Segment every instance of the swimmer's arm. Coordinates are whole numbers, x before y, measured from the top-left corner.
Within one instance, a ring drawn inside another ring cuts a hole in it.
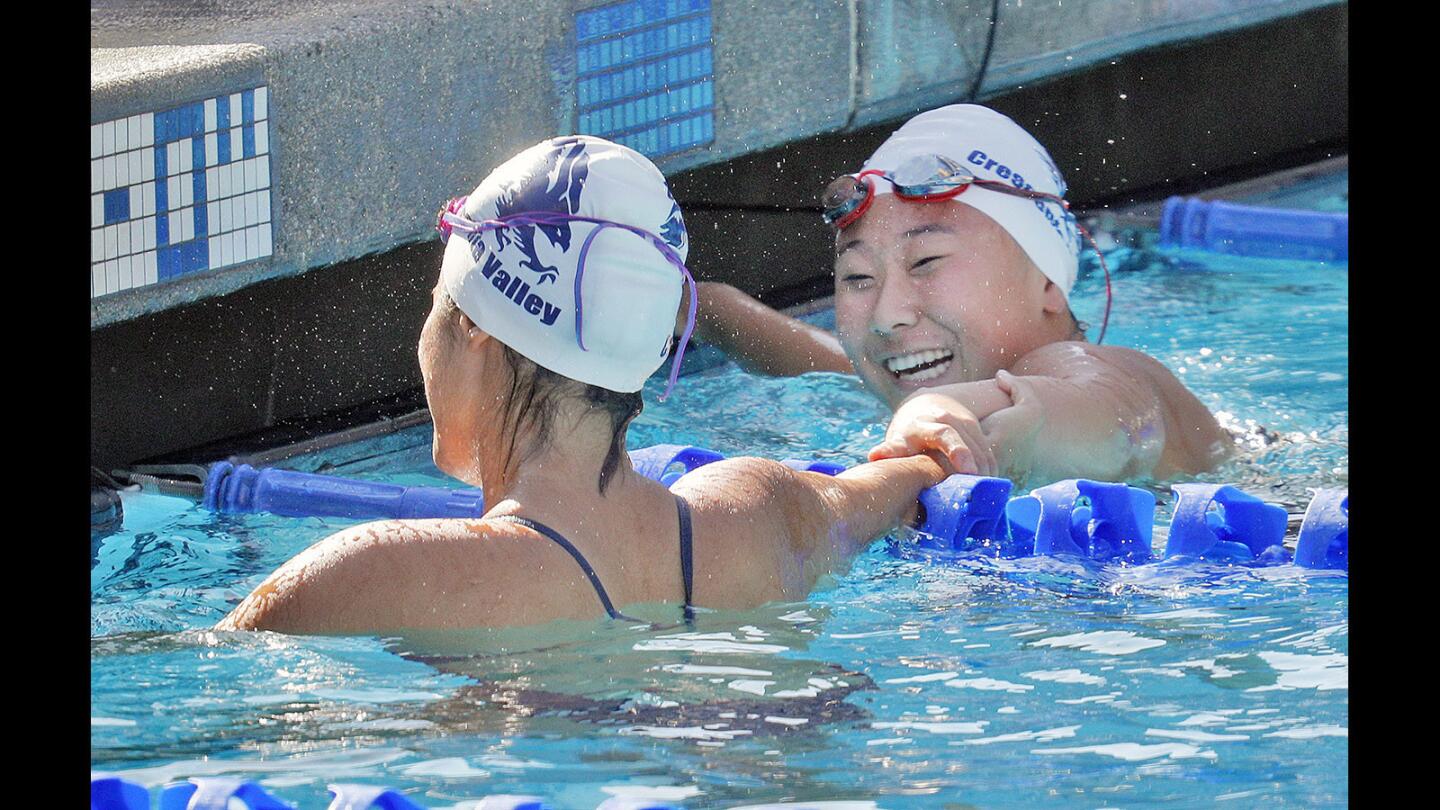
[[[695,337],[704,342],[718,347],[744,369],[753,373],[775,376],[792,376],[813,371],[852,373],[852,368],[837,339],[832,333],[780,313],[730,285],[714,282],[702,282],[697,285],[699,300]],[[683,306],[676,333],[683,329],[685,312]]]
[[[672,488],[714,520],[726,522],[725,535],[750,538],[749,542],[736,542],[716,551],[724,557],[713,562],[727,570],[748,570],[756,573],[733,585],[730,593],[706,596],[697,586],[697,596],[717,605],[716,598],[743,605],[778,599],[798,599],[807,594],[821,576],[841,570],[874,539],[916,518],[918,492],[943,480],[946,474],[939,463],[924,455],[860,465],[835,476],[796,471],[774,461],[746,457],[704,466],[684,477]],[[756,560],[763,551],[768,562],[761,566]],[[784,538],[780,545],[769,538]]]

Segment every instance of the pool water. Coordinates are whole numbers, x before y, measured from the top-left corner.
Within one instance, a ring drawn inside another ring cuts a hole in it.
[[[224,774],[254,779],[300,808],[327,806],[326,784],[338,781],[392,785],[426,807],[472,807],[482,796],[530,792],[560,807],[592,807],[610,796],[656,799],[695,809],[798,800],[883,808],[1199,805],[1336,806],[1348,798],[1348,576],[1341,572],[1188,563],[1103,566],[1062,558],[968,559],[942,566],[898,559],[887,546],[913,539],[906,532],[880,542],[805,601],[741,612],[702,611],[694,628],[674,625],[674,609],[642,608],[661,628],[617,622],[568,622],[520,630],[345,638],[216,633],[207,630],[282,561],[352,520],[212,515],[180,499],[127,494],[124,529],[92,543],[92,767],[154,787],[188,776]],[[1144,349],[1173,369],[1240,438],[1236,458],[1202,480],[1233,483],[1298,515],[1315,487],[1348,487],[1348,267],[1117,247],[1110,254],[1116,304],[1106,342]],[[690,442],[726,453],[858,461],[882,435],[887,414],[851,377],[823,373],[782,380],[752,377],[724,363],[686,376],[666,404],[655,401],[664,381],[652,380],[628,446]],[[287,461],[285,466],[402,483],[455,486],[430,464],[428,425]],[[1073,298],[1080,318],[1098,323],[1103,284],[1089,254]],[[1346,211],[1343,175],[1303,204]],[[1158,486],[1156,547],[1163,548],[1171,496]]]

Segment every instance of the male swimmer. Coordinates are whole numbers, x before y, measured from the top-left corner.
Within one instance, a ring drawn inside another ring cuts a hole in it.
[[[627,425],[642,411],[641,385],[666,360],[684,280],[688,239],[681,214],[659,170],[640,153],[599,138],[577,136],[547,140],[507,161],[442,214],[447,247],[417,351],[434,428],[433,455],[438,468],[485,491],[489,509],[482,519],[383,520],[345,529],[317,543],[279,567],[217,626],[222,630],[266,629],[294,633],[384,633],[404,630],[528,625],[557,619],[630,618],[621,611],[643,603],[735,608],[802,598],[826,572],[844,570],[869,541],[916,517],[918,493],[946,477],[942,463],[922,454],[859,465],[832,478],[752,457],[711,463],[679,479],[670,490],[634,471],[624,450]]]
[[[961,103],[919,114],[900,127],[855,174],[839,177],[823,193],[824,218],[835,228],[835,335],[776,312],[726,284],[701,283],[697,337],[719,346],[748,370],[781,376],[819,370],[857,373],[868,389],[895,410],[884,441],[869,452],[871,461],[936,451],[957,471],[1041,482],[1073,477],[1120,481],[1144,477],[1160,479],[1210,470],[1229,452],[1230,440],[1207,409],[1158,361],[1134,349],[1089,343],[1068,301],[1077,275],[1081,235],[1064,202],[1065,182],[1045,148],[1011,119],[983,106]]]

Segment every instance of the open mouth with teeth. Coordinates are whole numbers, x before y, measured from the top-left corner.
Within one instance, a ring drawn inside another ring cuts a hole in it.
[[[883,365],[898,381],[921,382],[941,376],[955,357],[952,351],[939,349],[931,349],[892,357],[883,361]]]

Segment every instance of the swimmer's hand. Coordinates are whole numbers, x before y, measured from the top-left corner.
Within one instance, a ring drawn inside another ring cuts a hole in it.
[[[955,473],[994,476],[998,471],[996,457],[979,421],[971,411],[953,398],[943,394],[922,391],[911,395],[897,408],[887,429],[885,441],[871,449],[868,455],[870,461],[927,454]]]
[[[998,466],[1011,480],[1024,481],[1035,462],[1036,439],[1046,422],[1045,411],[1035,395],[1030,382],[1002,370],[996,375],[996,383],[1000,390],[1009,395],[1013,404],[989,415],[980,424],[995,454]]]

